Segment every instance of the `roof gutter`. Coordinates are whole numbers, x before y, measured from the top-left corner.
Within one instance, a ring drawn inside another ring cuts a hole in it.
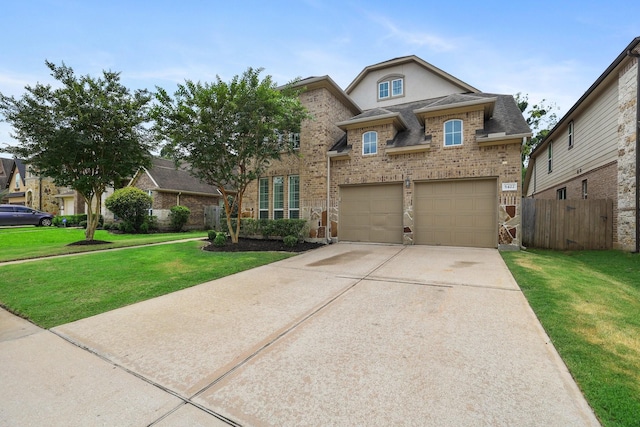
[[[636,157],[635,162],[636,162],[635,175],[635,188],[636,192],[635,199],[635,251],[636,253],[640,252],[640,105],[638,104],[640,101],[640,53],[634,53],[630,48],[627,52],[628,56],[636,58],[636,75],[637,79],[636,84],[636,140],[635,153]]]

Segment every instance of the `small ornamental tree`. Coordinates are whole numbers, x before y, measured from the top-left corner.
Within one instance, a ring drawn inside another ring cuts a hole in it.
[[[40,84],[25,87],[26,93],[19,99],[0,94],[0,112],[13,128],[13,136],[21,145],[8,148],[10,152],[21,158],[39,175],[52,178],[57,186],[67,186],[77,191],[87,203],[87,226],[85,234],[86,240],[93,240],[100,216],[102,195],[108,187],[114,187],[130,177],[141,167],[150,165],[151,142],[144,126],[148,119],[148,105],[152,98],[147,90],[139,90],[132,93],[120,83],[119,73],[104,70],[102,78],[75,75],[73,69],[63,64],[58,66],[46,61],[47,66],[59,84],[57,88]]]
[[[123,221],[126,230],[130,230],[136,233],[141,232],[152,203],[152,198],[144,191],[135,187],[126,187],[116,191],[105,200],[105,206],[119,218]]]
[[[237,243],[240,226],[240,220],[232,227],[232,211],[242,212],[243,195],[248,185],[262,175],[267,169],[271,160],[279,159],[282,152],[293,152],[293,144],[283,135],[300,132],[301,122],[309,117],[299,98],[299,92],[291,84],[281,88],[276,87],[270,76],[260,79],[261,69],[249,69],[240,76],[236,76],[227,84],[218,77],[215,83],[196,83],[188,81],[178,87],[173,98],[160,87],[156,96],[158,103],[151,114],[155,120],[155,130],[159,139],[169,143],[162,152],[191,165],[191,174],[204,182],[217,187],[223,195],[228,228],[233,243]]]

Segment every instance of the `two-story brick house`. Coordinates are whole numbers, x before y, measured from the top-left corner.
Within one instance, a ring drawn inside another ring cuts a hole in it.
[[[636,37],[622,51],[609,66],[575,103],[531,154],[524,184],[525,197],[544,199],[607,199],[613,202],[613,246],[617,249],[639,252],[640,248],[640,187],[639,183],[640,135],[637,130],[640,119],[638,104],[640,100],[640,73],[638,65],[640,54],[640,37]]]
[[[303,218],[309,220],[312,238],[335,238],[346,241],[489,247],[504,245],[519,246],[521,179],[520,149],[524,139],[530,137],[530,131],[512,96],[485,94],[415,56],[407,56],[366,67],[343,92],[329,77],[305,79],[299,83],[308,89],[300,96],[314,118],[304,122],[299,137],[299,156],[288,155],[273,163],[269,171],[247,189],[245,204],[251,215],[260,218]]]

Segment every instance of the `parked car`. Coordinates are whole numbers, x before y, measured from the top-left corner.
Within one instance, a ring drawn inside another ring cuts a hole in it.
[[[28,207],[17,205],[4,204],[0,206],[0,226],[28,225],[45,226],[51,226],[54,215],[36,210]]]

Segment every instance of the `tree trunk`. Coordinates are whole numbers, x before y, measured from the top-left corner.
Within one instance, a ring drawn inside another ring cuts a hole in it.
[[[85,232],[85,239],[88,241],[94,240],[95,232],[98,226],[99,222],[101,207],[101,202],[102,194],[96,194],[91,198],[87,204],[88,208],[87,213],[87,226]],[[95,212],[94,209],[94,198],[95,200]]]
[[[229,203],[228,197],[227,193],[223,187],[219,187],[219,189],[222,194],[224,202],[227,226],[231,239],[232,243],[238,244],[239,226],[234,230],[232,223],[232,217],[231,219],[232,211],[232,207]],[[238,223],[239,225],[239,218]]]

